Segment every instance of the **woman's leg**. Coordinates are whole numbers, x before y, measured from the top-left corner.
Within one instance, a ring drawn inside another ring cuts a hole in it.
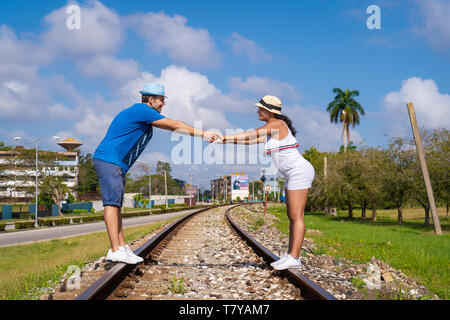
[[[290,221],[289,232],[289,253],[295,258],[299,258],[305,233],[304,212],[306,206],[307,196],[310,189],[302,189],[300,190],[286,190],[287,200],[286,206],[287,208],[287,213]]]

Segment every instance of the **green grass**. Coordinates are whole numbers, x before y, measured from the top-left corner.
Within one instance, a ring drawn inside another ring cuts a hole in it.
[[[66,271],[68,266],[73,265],[81,266],[85,264],[96,260],[105,255],[109,247],[109,240],[106,232],[100,232],[87,235],[79,236],[63,239],[58,239],[30,244],[6,247],[0,248],[0,300],[11,299],[17,300],[30,299],[38,299],[41,293],[41,288],[52,287],[59,281]],[[177,217],[161,222],[135,227],[124,228],[125,240],[127,242],[137,239],[159,228],[164,224],[179,218]]]
[[[349,219],[345,212],[339,212],[337,217],[326,216],[320,213],[305,213],[306,229],[317,229],[321,231],[321,235],[306,233],[305,237],[312,238],[317,246],[316,254],[323,254],[350,259],[359,264],[368,262],[372,256],[385,262],[416,280],[441,298],[450,299],[450,276],[449,272],[450,250],[450,238],[449,221],[445,218],[440,218],[443,235],[439,236],[434,234],[432,226],[425,227],[423,219],[418,219],[417,214],[413,209],[409,214],[408,209],[404,209],[404,223],[400,224],[396,222],[396,210],[387,210],[379,211],[377,215],[377,221],[373,221],[359,218]],[[277,205],[267,210],[278,217],[280,221],[277,227],[284,233],[288,234],[289,224],[285,207]]]

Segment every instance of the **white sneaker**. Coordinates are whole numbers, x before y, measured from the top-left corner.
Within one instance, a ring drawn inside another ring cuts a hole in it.
[[[143,262],[144,260],[143,258],[135,254],[127,244],[125,247],[125,250],[127,253],[128,254],[136,259],[138,262],[139,263]]]
[[[110,249],[109,250],[106,257],[106,261],[109,262],[122,262],[128,264],[136,264],[139,262],[135,258],[129,255],[123,247],[119,247],[119,250],[118,250],[114,252]]]
[[[274,267],[276,265],[284,261],[289,255],[290,254],[284,254],[281,258],[271,263],[270,266]]]
[[[301,266],[302,266],[300,257],[297,259],[293,258],[290,254],[286,259],[279,264],[276,264],[273,268],[276,270],[283,270],[291,268],[301,268]]]

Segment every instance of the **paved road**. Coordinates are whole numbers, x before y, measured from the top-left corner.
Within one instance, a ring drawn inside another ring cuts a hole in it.
[[[69,226],[52,227],[40,229],[0,233],[0,247],[37,242],[70,237],[97,232],[106,232],[104,221],[91,223],[68,225]],[[142,225],[162,221],[198,210],[197,208],[192,210],[187,210],[173,213],[169,213],[140,217],[123,219],[123,228],[128,227]]]

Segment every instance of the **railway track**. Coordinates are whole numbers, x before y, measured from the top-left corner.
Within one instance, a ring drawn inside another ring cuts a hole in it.
[[[234,206],[201,209],[175,221],[136,250],[135,253],[145,259],[142,265],[111,264],[100,278],[76,295],[75,300],[136,300],[215,299],[234,300],[238,299],[253,300],[272,299],[291,300],[307,299],[318,300],[336,300],[336,298],[295,269],[280,271],[272,270],[268,264],[279,258],[260,244],[237,225],[230,216],[230,211]]]

